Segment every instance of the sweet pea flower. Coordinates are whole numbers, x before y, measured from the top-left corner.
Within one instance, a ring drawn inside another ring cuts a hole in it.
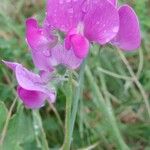
[[[54,68],[55,67],[59,65],[63,65],[70,69],[75,69],[79,67],[83,60],[77,57],[76,57],[73,51],[73,50],[68,51],[63,44],[59,43],[58,42],[58,38],[52,34],[51,30],[47,30],[47,28],[41,27],[38,26],[37,20],[34,19],[34,18],[30,18],[26,20],[26,40],[31,50],[32,58],[34,63],[37,68],[43,72],[44,71],[48,73],[52,71]]]
[[[129,6],[128,5],[124,5],[118,8],[117,7],[117,0],[108,0],[118,9],[119,19],[120,22],[118,34],[116,36],[112,41],[112,45],[113,44],[126,51],[131,51],[136,49],[140,47],[141,41],[140,27],[137,15],[136,14],[133,9]]]
[[[65,38],[65,48],[69,50],[73,49],[74,53],[78,58],[83,59],[86,57],[89,51],[90,42],[94,42],[98,43],[102,45],[107,43],[115,37],[119,29],[119,17],[117,9],[107,0],[54,0],[47,0],[46,19],[46,26],[49,30],[53,28],[61,31],[65,33],[66,37]]]
[[[44,70],[48,72],[52,70],[59,65],[63,65],[70,69],[75,69],[79,67],[83,60],[87,55],[89,51],[90,43],[93,42],[103,45],[109,42],[114,45],[115,45],[124,50],[130,51],[135,49],[139,47],[141,40],[140,33],[140,29],[138,19],[135,13],[131,7],[127,5],[122,6],[118,8],[117,0],[54,0],[47,0],[46,17],[43,26],[39,28],[37,21],[32,18],[27,19],[26,24],[26,36],[27,42],[31,50],[33,61],[36,67],[40,70]],[[65,38],[64,43],[61,43],[56,35],[54,35],[53,31],[60,31],[65,34]]]
[[[41,107],[44,106],[46,99],[47,99],[49,103],[54,103],[56,98],[56,91],[48,86],[45,82],[44,83],[42,79],[38,74],[32,73],[34,72],[29,71],[20,64],[12,62],[4,61],[3,61],[5,65],[14,71],[16,78],[18,82],[18,84],[17,91],[18,95],[23,103],[27,108],[36,109]]]

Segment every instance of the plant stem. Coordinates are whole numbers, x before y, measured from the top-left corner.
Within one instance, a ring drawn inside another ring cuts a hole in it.
[[[103,73],[112,77],[124,80],[131,81],[132,81],[132,78],[131,78],[127,76],[123,76],[110,71],[104,69],[100,67],[99,66],[97,70],[99,73]]]
[[[105,103],[104,98],[102,94],[99,89],[99,88],[95,82],[91,72],[89,68],[88,67],[87,65],[86,68],[86,75],[88,79],[90,84],[91,84],[92,88],[93,91],[95,95],[99,101],[100,107],[102,112],[105,118],[106,117],[108,120],[108,122],[111,126],[111,128],[113,135],[116,139],[117,145],[119,150],[129,150],[129,149],[125,142],[124,141],[118,128],[117,125],[115,118],[115,117],[112,110],[111,104],[110,102],[108,103],[107,101],[107,104]]]
[[[69,78],[69,82],[67,83],[67,87],[66,91],[67,89],[66,96],[66,114],[65,118],[66,116],[65,123],[65,137],[63,146],[63,150],[70,150],[70,145],[71,145],[70,141],[71,141],[70,131],[71,117],[71,113],[72,99],[72,75],[70,72]]]
[[[1,137],[0,140],[0,148],[2,148],[5,137],[7,132],[7,127],[8,129],[9,122],[11,118],[12,112],[14,108],[17,101],[17,96],[10,107],[6,120],[4,127],[2,131]]]
[[[81,66],[78,80],[78,86],[76,88],[75,93],[73,99],[73,106],[71,116],[71,127],[70,131],[71,129],[70,134],[72,135],[70,135],[72,139],[73,134],[74,126],[76,118],[78,107],[80,97],[82,89],[83,89],[83,85],[84,77],[85,68],[87,60],[88,59],[85,59]],[[70,143],[72,142],[70,139]]]
[[[132,77],[134,82],[138,88],[141,93],[142,96],[147,110],[147,112],[149,116],[149,122],[150,120],[150,105],[148,100],[148,96],[145,91],[143,87],[139,81],[137,76],[135,74],[130,65],[128,61],[121,50],[118,49],[118,52],[122,60],[126,66],[129,72]]]
[[[45,132],[43,128],[41,117],[39,111],[40,110],[34,110],[32,111],[33,115],[33,121],[34,125],[35,135],[38,137],[36,138],[40,137],[42,142],[43,143],[39,143],[38,139],[37,138],[38,144],[42,149],[43,150],[49,150],[48,143],[47,141]]]

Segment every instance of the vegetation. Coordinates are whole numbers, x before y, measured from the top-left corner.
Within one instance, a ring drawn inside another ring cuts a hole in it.
[[[87,64],[84,75],[79,83],[81,87],[81,94],[73,88],[73,93],[78,94],[73,97],[79,96],[79,103],[72,141],[71,149],[76,150],[80,149],[91,150],[114,150],[125,150],[129,148],[118,145],[122,142],[126,143],[131,150],[150,150],[150,110],[149,106],[150,100],[150,25],[150,1],[146,0],[124,0],[120,3],[128,3],[133,6],[139,17],[141,25],[142,35],[142,42],[141,47],[138,51],[127,53],[121,51],[109,45],[109,46],[100,47],[96,45],[92,47],[90,55],[88,58]],[[17,96],[15,90],[17,84],[14,76],[11,71],[6,68],[4,64],[0,63],[0,141],[3,146],[2,150],[45,150],[49,149],[56,150],[62,146],[64,141],[65,111],[66,97],[69,97],[70,89],[67,93],[67,84],[64,92],[63,86],[58,86],[57,100],[54,105],[47,105],[38,111],[27,110],[19,101]],[[16,61],[21,63],[28,68],[33,69],[32,59],[25,41],[25,27],[24,23],[26,18],[32,16],[32,15],[42,21],[44,17],[45,2],[40,0],[32,0],[28,1],[22,0],[0,0],[0,60],[7,60]],[[105,111],[108,111],[109,116],[105,115]],[[76,105],[73,100],[73,108]],[[76,87],[76,83],[74,83],[74,87]]]

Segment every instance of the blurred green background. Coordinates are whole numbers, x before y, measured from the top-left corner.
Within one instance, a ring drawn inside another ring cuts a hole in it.
[[[118,127],[125,141],[132,150],[150,150],[150,118],[148,115],[148,109],[145,105],[145,100],[150,102],[150,0],[124,0],[119,3],[128,3],[134,8],[139,17],[142,35],[142,43],[141,48],[137,51],[129,53],[119,53],[117,49],[110,46],[106,46],[101,48],[94,46],[88,59],[88,65],[94,77],[95,81],[104,95],[111,100]],[[3,150],[44,150],[43,143],[47,142],[50,148],[56,150],[63,144],[64,134],[65,106],[65,95],[63,94],[62,87],[58,88],[57,102],[52,106],[47,105],[40,110],[40,116],[29,110],[25,109],[16,99],[15,89],[17,84],[14,76],[11,71],[6,68],[1,62],[0,64],[0,137],[4,136],[3,145]],[[25,25],[24,23],[26,18],[32,16],[36,17],[41,23],[44,18],[45,4],[44,0],[0,0],[0,60],[8,60],[20,62],[29,69],[33,69],[32,59],[25,41]],[[116,146],[116,140],[111,131],[108,120],[101,114],[101,109],[93,91],[92,87],[89,83],[88,78],[85,76],[83,93],[80,100],[73,138],[72,149],[99,150],[111,150],[115,149],[119,150]],[[127,59],[123,60],[129,63],[125,64],[122,59],[122,54],[124,54]],[[133,81],[133,77],[136,77],[136,82]]]

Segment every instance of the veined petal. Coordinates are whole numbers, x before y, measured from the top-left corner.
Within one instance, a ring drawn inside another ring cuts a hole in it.
[[[117,9],[109,2],[106,0],[90,0],[90,4],[88,4],[89,6],[89,10],[85,15],[84,19],[85,35],[90,41],[92,41],[96,42],[100,44],[105,44],[111,40],[111,39],[115,37],[119,29],[119,17]]]
[[[51,56],[50,60],[52,65],[55,66],[59,65],[63,65],[69,68],[70,69],[77,69],[80,65],[82,63],[83,59],[78,58],[74,53],[74,51],[72,49],[68,50],[66,50],[65,46],[64,46],[60,44],[59,44],[51,50]]]
[[[51,26],[62,31],[67,32],[71,29],[74,28],[76,28],[78,24],[81,20],[83,16],[82,7],[82,5],[85,0],[47,0],[47,18],[46,16],[48,23],[49,21],[50,26]]]
[[[133,9],[129,6],[127,5],[123,5],[125,6],[120,7],[118,11],[119,13],[120,22],[120,26],[119,31],[117,35],[113,40],[112,43],[116,45],[122,49],[128,51],[134,50],[140,47],[141,41],[140,27],[137,15],[136,14]]]

